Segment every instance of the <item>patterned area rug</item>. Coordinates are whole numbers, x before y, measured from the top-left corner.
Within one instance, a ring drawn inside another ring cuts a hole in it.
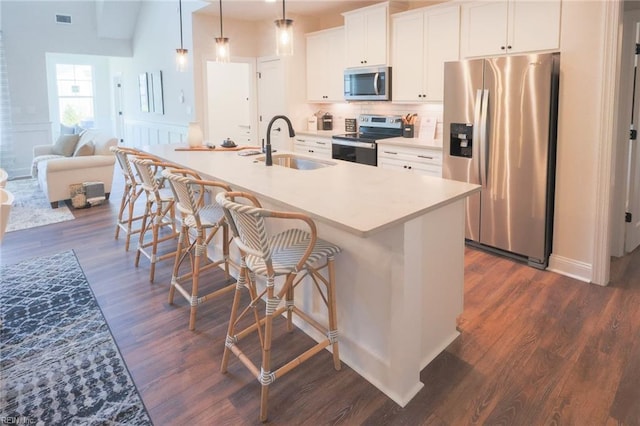
[[[0,297],[0,378],[0,419],[8,419],[15,424],[70,425],[152,425],[150,419],[81,268],[73,251],[68,251],[51,256],[32,259],[1,268]]]
[[[40,226],[74,219],[73,215],[68,207],[62,203],[57,209],[53,209],[47,200],[45,195],[39,187],[36,179],[19,179],[8,181],[5,188],[14,195],[15,199],[11,209],[9,221],[6,232],[8,232]]]

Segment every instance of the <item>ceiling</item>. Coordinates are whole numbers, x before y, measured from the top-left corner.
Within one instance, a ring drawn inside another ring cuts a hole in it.
[[[278,19],[282,18],[282,1],[268,2],[265,0],[222,0],[222,13],[224,17],[253,21],[269,19]],[[309,16],[324,14],[336,14],[381,2],[381,0],[325,0],[321,1],[315,0],[286,0],[285,5],[286,15]],[[203,13],[219,15],[219,0],[205,0],[211,3],[198,11],[198,13]]]

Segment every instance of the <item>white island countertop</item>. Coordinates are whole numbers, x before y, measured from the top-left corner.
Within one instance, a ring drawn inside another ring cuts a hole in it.
[[[268,167],[262,162],[256,162],[265,155],[240,156],[241,151],[176,151],[175,147],[184,147],[184,145],[154,145],[143,147],[145,151],[171,162],[187,166],[209,177],[227,183],[235,190],[247,191],[277,204],[283,204],[304,212],[316,219],[361,237],[365,237],[405,222],[452,202],[462,199],[479,190],[480,186],[429,176],[422,176],[337,160],[323,160],[335,165],[311,170],[297,170],[276,165]],[[274,155],[290,152],[278,151]],[[296,153],[297,156],[313,159]]]

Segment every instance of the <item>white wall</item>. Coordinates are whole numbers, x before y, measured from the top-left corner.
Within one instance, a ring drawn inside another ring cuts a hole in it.
[[[595,193],[600,129],[602,77],[605,7],[604,2],[574,1],[564,1],[562,9],[561,34],[561,66],[555,211],[553,250],[549,268],[591,282],[594,258],[596,202]]]
[[[0,4],[2,11],[2,26],[4,34],[5,53],[10,84],[13,111],[12,116],[14,123],[43,123],[49,121],[45,54],[49,52],[114,56],[130,56],[132,52],[130,41],[100,38],[96,35],[96,16],[94,3],[86,1],[26,1],[4,0]],[[54,18],[56,13],[71,14],[73,19],[73,25],[56,24]]]
[[[29,1],[1,0],[0,5],[0,14],[11,102],[13,152],[17,156],[10,172],[11,177],[30,175],[30,165],[33,145],[52,143],[53,136],[51,129],[47,80],[46,53],[115,56],[130,56],[132,51],[129,40],[118,40],[98,37],[96,31],[96,15],[94,3],[87,1]],[[55,24],[55,14],[68,14],[72,16],[72,25]]]

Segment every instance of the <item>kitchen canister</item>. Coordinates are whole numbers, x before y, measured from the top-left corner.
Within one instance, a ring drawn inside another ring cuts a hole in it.
[[[402,136],[405,138],[413,138],[414,136],[414,124],[404,124],[403,127],[403,132]]]
[[[188,126],[187,140],[189,147],[197,147],[202,146],[203,140],[203,133],[201,128],[198,122],[190,122]]]

